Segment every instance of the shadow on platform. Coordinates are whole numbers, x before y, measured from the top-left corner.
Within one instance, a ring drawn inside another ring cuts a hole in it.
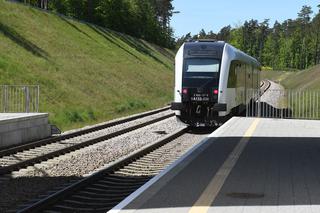
[[[240,209],[245,206],[253,208],[256,207],[258,212],[262,208],[277,206],[289,207],[298,206],[302,206],[303,213],[303,206],[320,206],[320,143],[319,138],[269,137],[254,137],[249,139],[248,143],[237,162],[231,171],[218,194],[210,205],[216,208],[221,208],[225,210],[230,207],[235,208],[233,212],[237,212],[237,206]],[[127,210],[138,208],[142,212],[183,212],[193,206],[202,193],[236,145],[243,138],[239,137],[226,137],[222,138],[212,138],[213,142],[207,143],[207,147],[197,154],[194,160],[192,161],[175,176],[160,187],[155,184],[149,188],[147,192],[143,194],[125,208]],[[199,202],[199,206],[205,206],[208,204]]]

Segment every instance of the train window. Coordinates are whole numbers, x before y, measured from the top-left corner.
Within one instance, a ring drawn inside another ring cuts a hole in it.
[[[238,69],[239,65],[236,61],[232,61],[231,65],[230,66],[229,74],[228,79],[228,83],[227,87],[230,88],[234,88],[236,87],[237,79],[236,73],[236,69]]]
[[[187,59],[185,63],[186,63],[186,72],[219,72],[220,62],[220,61],[216,59],[200,58],[189,58],[191,59]]]

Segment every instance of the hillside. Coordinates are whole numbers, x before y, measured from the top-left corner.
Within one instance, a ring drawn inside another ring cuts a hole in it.
[[[301,90],[308,89],[320,89],[320,65],[318,65],[302,71],[300,71],[291,73],[282,83],[286,88],[295,89],[303,89]]]
[[[172,98],[173,74],[173,53],[168,50],[138,39],[85,23],[81,23],[67,18],[35,9],[23,5],[0,0],[0,84],[39,84],[41,88],[40,105],[41,112],[50,112],[50,121],[64,130],[118,117],[162,106],[169,102]]]
[[[286,88],[291,89],[299,89],[303,90],[308,89],[312,90],[316,89],[319,90],[320,88],[320,65],[318,65],[302,71],[289,72],[273,71],[263,71],[261,77],[263,79],[269,79],[274,81],[279,82]]]

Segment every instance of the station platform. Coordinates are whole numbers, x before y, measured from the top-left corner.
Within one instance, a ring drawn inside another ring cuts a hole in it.
[[[46,138],[51,136],[51,127],[48,120],[48,113],[0,113],[0,149],[29,142]]]
[[[246,118],[234,117],[227,122],[199,144],[170,166],[143,186],[110,211],[111,213],[119,212],[123,213],[134,212],[143,213],[147,212],[154,213],[162,212],[171,213],[175,212],[202,213],[206,212],[213,213],[272,213],[276,212],[301,213],[320,212],[320,121],[255,118]]]

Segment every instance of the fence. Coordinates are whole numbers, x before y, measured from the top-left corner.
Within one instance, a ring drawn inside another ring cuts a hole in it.
[[[33,86],[19,85],[0,85],[0,112],[7,113],[16,113],[23,112],[27,113],[32,112],[38,112],[39,110],[39,99],[40,89],[38,85]]]
[[[297,90],[267,90],[264,94],[260,95],[257,101],[252,101],[247,105],[246,116],[249,117],[256,117],[279,118],[307,119],[320,119],[319,105],[320,101],[320,90],[303,90],[305,91]],[[260,94],[260,91],[253,91],[254,95]],[[247,98],[252,97],[247,94]]]

